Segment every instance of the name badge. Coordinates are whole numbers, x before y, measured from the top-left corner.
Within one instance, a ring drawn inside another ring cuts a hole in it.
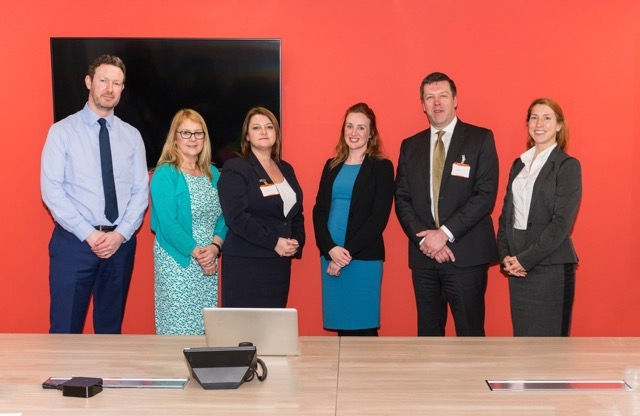
[[[264,197],[279,195],[279,193],[277,187],[273,184],[265,184],[267,185],[262,185],[261,184],[260,189]]]
[[[466,178],[469,178],[470,170],[470,165],[466,164],[458,163],[457,162],[453,164],[452,169],[451,175],[454,176]]]
[[[466,156],[462,154],[461,161],[462,162],[454,162],[452,168],[451,175],[454,176],[466,178],[469,178],[470,170],[470,165],[466,164],[465,165]]]

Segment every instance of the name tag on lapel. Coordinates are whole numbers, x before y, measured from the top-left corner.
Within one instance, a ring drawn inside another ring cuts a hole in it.
[[[454,163],[453,164],[451,174],[453,176],[461,177],[465,178],[469,178],[470,172],[470,165],[462,163],[456,163],[458,162]]]
[[[267,197],[272,196],[279,195],[279,192],[275,184],[265,184],[267,185],[262,185],[261,184],[260,189],[263,195],[263,197]]]

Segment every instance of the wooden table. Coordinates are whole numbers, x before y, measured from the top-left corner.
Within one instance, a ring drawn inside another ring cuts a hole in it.
[[[398,338],[387,337],[378,339],[343,339],[340,348],[339,380],[337,414],[342,415],[511,415],[523,416],[538,415],[640,415],[640,338]],[[594,380],[626,380],[634,391],[583,391],[507,392],[489,391],[486,380],[544,380],[557,379]]]
[[[184,378],[190,376],[182,352],[182,348],[205,346],[204,337],[157,336],[153,335],[84,335],[0,334],[0,413],[20,413],[26,415],[390,415],[640,415],[640,338],[439,338],[391,337],[367,338],[301,337],[299,357],[263,357],[270,374],[265,382],[251,381],[234,390],[204,390],[192,379],[183,390],[123,389],[107,389],[88,399],[62,396],[60,390],[42,390],[41,383],[50,376],[128,377],[135,378]],[[489,391],[486,379],[503,380],[526,379],[625,380],[633,391],[575,391],[503,392]]]
[[[92,398],[65,397],[59,390],[44,390],[40,384],[49,377],[67,377],[71,376],[145,378],[185,378],[190,376],[182,348],[206,346],[204,336],[103,335],[0,334],[0,413],[22,413],[26,416],[37,415],[117,415],[122,416],[167,415],[175,416],[192,415],[335,415],[336,390],[338,369],[338,339],[334,337],[302,338],[300,344],[301,357],[261,357],[268,366],[268,379],[261,383],[256,380],[243,384],[238,390],[204,390],[195,380],[191,380],[183,390],[157,389],[106,389]]]

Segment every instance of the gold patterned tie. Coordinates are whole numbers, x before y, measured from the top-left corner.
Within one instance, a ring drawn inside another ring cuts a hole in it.
[[[434,217],[437,229],[440,227],[438,208],[440,189],[445,159],[445,150],[442,138],[446,131],[437,131],[437,139],[434,148],[432,171]]]

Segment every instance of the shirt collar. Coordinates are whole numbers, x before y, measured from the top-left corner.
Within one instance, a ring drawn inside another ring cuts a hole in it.
[[[531,164],[535,153],[535,146],[521,154],[520,158],[525,165],[528,166]],[[537,160],[544,164],[550,155],[550,154],[557,146],[557,141],[556,143],[539,153],[537,157]]]
[[[89,125],[97,124],[98,119],[103,118],[107,119],[107,126],[113,126],[113,122],[115,117],[112,110],[106,117],[102,117],[95,113],[88,105],[86,102],[85,105],[81,112],[83,120]]]
[[[458,120],[456,116],[449,124],[442,129],[440,129],[440,130],[445,131],[445,136],[447,137],[451,137],[452,135]],[[437,133],[439,130],[432,126],[431,131],[431,138],[437,138]]]

